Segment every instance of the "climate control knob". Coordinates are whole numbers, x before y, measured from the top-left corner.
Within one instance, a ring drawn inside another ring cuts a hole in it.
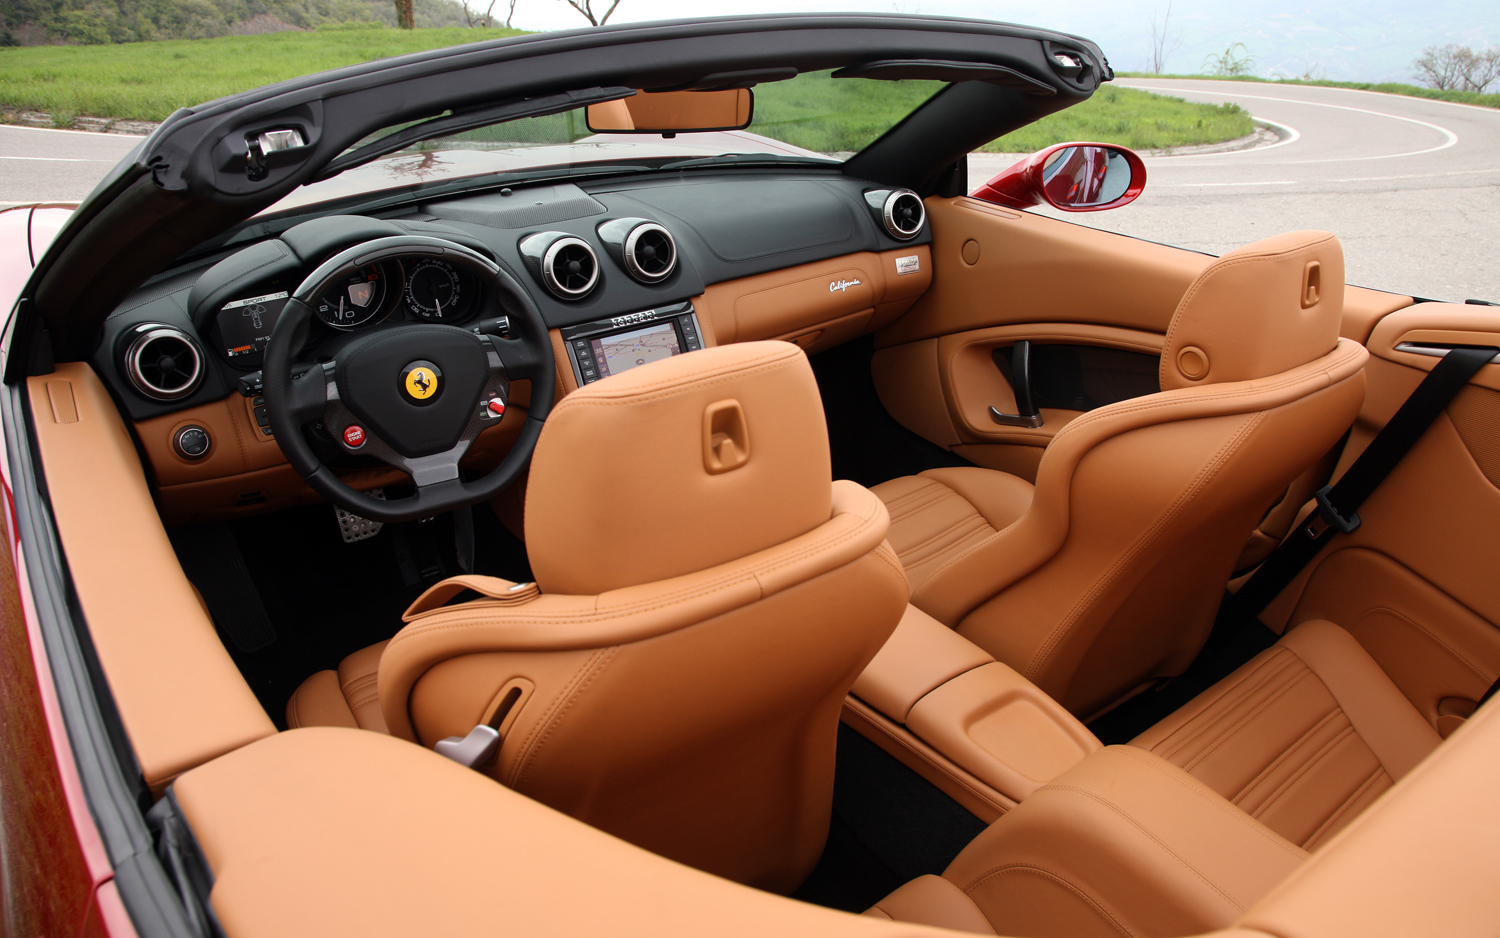
[[[191,460],[197,460],[207,456],[212,444],[211,437],[206,429],[197,425],[189,425],[179,429],[173,436],[173,447],[176,453],[183,458]]]

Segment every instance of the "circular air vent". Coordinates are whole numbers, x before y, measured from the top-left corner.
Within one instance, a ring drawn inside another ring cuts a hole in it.
[[[925,220],[925,208],[920,198],[910,190],[894,190],[886,198],[883,206],[882,215],[884,225],[893,238],[904,241],[916,237],[920,232]]]
[[[139,392],[155,400],[168,401],[180,399],[192,393],[202,380],[204,369],[203,355],[197,342],[179,328],[161,324],[149,324],[139,327],[125,354],[124,364],[127,377]]]
[[[674,239],[664,227],[655,223],[644,223],[633,228],[626,237],[623,247],[624,264],[631,276],[639,281],[652,283],[662,280],[671,274],[676,264],[676,248]]]
[[[597,283],[599,272],[597,258],[593,249],[586,241],[576,237],[564,237],[556,240],[545,251],[541,266],[542,278],[548,289],[561,298],[570,300],[582,298],[590,292]]]

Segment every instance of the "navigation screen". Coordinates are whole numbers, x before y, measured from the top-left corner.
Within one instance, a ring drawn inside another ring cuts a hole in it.
[[[217,317],[217,322],[224,341],[226,356],[233,358],[263,352],[269,340],[273,328],[282,311],[289,293],[283,292],[232,301],[223,307]]]
[[[595,360],[598,364],[601,378],[621,373],[637,366],[679,355],[682,351],[674,325],[669,321],[634,331],[601,337],[591,340]]]

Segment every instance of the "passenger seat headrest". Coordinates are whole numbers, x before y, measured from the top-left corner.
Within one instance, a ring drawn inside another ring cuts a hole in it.
[[[832,483],[827,431],[820,395],[805,353],[790,343],[769,341],[710,348],[651,363],[588,385],[564,397],[553,409],[540,437],[530,469],[525,516],[526,542],[535,580],[544,593],[589,595],[695,572],[769,548],[806,533],[831,518]]]
[[[1267,377],[1304,365],[1332,351],[1337,344],[1342,314],[1345,279],[1342,247],[1334,234],[1322,231],[1298,231],[1270,237],[1227,253],[1210,264],[1186,291],[1168,328],[1160,366],[1161,391]]]

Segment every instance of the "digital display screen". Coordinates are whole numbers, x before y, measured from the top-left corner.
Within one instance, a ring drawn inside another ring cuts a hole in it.
[[[591,343],[594,359],[598,364],[601,378],[620,373],[641,365],[675,356],[682,352],[677,332],[672,322],[668,321],[633,331],[592,339]]]
[[[226,356],[233,358],[264,352],[273,328],[283,309],[289,294],[285,291],[277,293],[237,300],[224,305],[217,317],[217,323],[224,342]]]

